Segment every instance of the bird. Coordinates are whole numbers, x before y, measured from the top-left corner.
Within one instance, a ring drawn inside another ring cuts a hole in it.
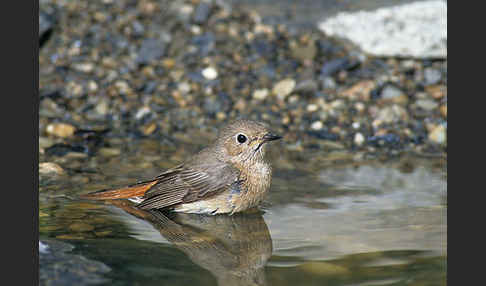
[[[102,190],[82,195],[83,199],[100,200],[127,199],[137,203],[135,207],[145,210],[162,209],[176,212],[212,215],[223,214],[232,214],[258,207],[263,200],[270,187],[272,174],[271,165],[264,159],[267,143],[283,138],[283,137],[274,133],[263,123],[246,119],[237,119],[220,129],[216,140],[210,145],[181,163],[163,172],[150,180],[146,180],[121,188]]]

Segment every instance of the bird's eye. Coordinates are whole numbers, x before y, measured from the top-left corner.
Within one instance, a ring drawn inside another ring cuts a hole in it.
[[[247,138],[246,136],[242,134],[238,134],[237,139],[238,142],[241,143],[242,143],[246,142]]]

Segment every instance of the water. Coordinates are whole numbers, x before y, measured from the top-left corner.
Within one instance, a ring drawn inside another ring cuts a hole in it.
[[[203,144],[182,144],[177,148],[148,139],[134,142],[119,140],[110,145],[121,150],[121,155],[48,157],[41,155],[40,161],[56,161],[66,169],[66,176],[40,176],[40,239],[44,245],[40,256],[53,255],[40,265],[41,285],[62,281],[78,285],[98,284],[105,285],[445,285],[447,269],[447,203],[446,160],[442,158],[420,158],[407,155],[385,160],[371,159],[358,159],[358,155],[344,152],[330,153],[321,151],[307,152],[287,151],[282,144],[275,144],[268,155],[274,166],[274,175],[269,196],[260,211],[230,216],[207,216],[143,212],[134,208],[126,200],[110,203],[86,201],[76,198],[79,194],[103,188],[122,185],[153,176],[180,161],[200,148]],[[59,271],[59,265],[70,265],[65,272]],[[70,246],[56,247],[61,242]]]

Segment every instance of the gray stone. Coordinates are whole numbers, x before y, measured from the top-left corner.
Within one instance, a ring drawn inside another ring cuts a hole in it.
[[[439,83],[442,77],[442,75],[441,71],[438,70],[433,68],[426,68],[424,71],[424,76],[425,84],[428,85],[433,85]]]

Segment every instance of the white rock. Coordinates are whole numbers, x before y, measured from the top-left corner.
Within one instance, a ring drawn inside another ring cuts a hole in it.
[[[291,93],[295,87],[296,83],[295,80],[289,78],[281,81],[275,84],[272,90],[272,92],[276,95],[281,99],[283,99]]]
[[[190,92],[191,91],[191,87],[189,83],[187,82],[182,82],[178,84],[178,89],[182,94],[186,94]]]
[[[253,98],[257,99],[258,100],[263,100],[267,97],[269,93],[268,89],[258,89],[260,90],[255,90],[253,93]]]
[[[328,35],[346,38],[357,44],[367,53],[380,56],[395,56],[425,58],[447,58],[447,2],[442,0],[431,0],[411,3],[398,6],[380,8],[374,11],[363,11],[352,13],[341,13],[320,23],[318,27]]]
[[[213,80],[217,78],[218,76],[217,70],[216,69],[212,67],[209,67],[202,70],[202,74],[206,79]]]
[[[312,123],[311,126],[310,126],[312,130],[319,130],[323,128],[323,123],[320,121],[316,121]]]
[[[360,133],[356,133],[354,137],[354,143],[359,146],[361,146],[365,141],[365,137]]]

